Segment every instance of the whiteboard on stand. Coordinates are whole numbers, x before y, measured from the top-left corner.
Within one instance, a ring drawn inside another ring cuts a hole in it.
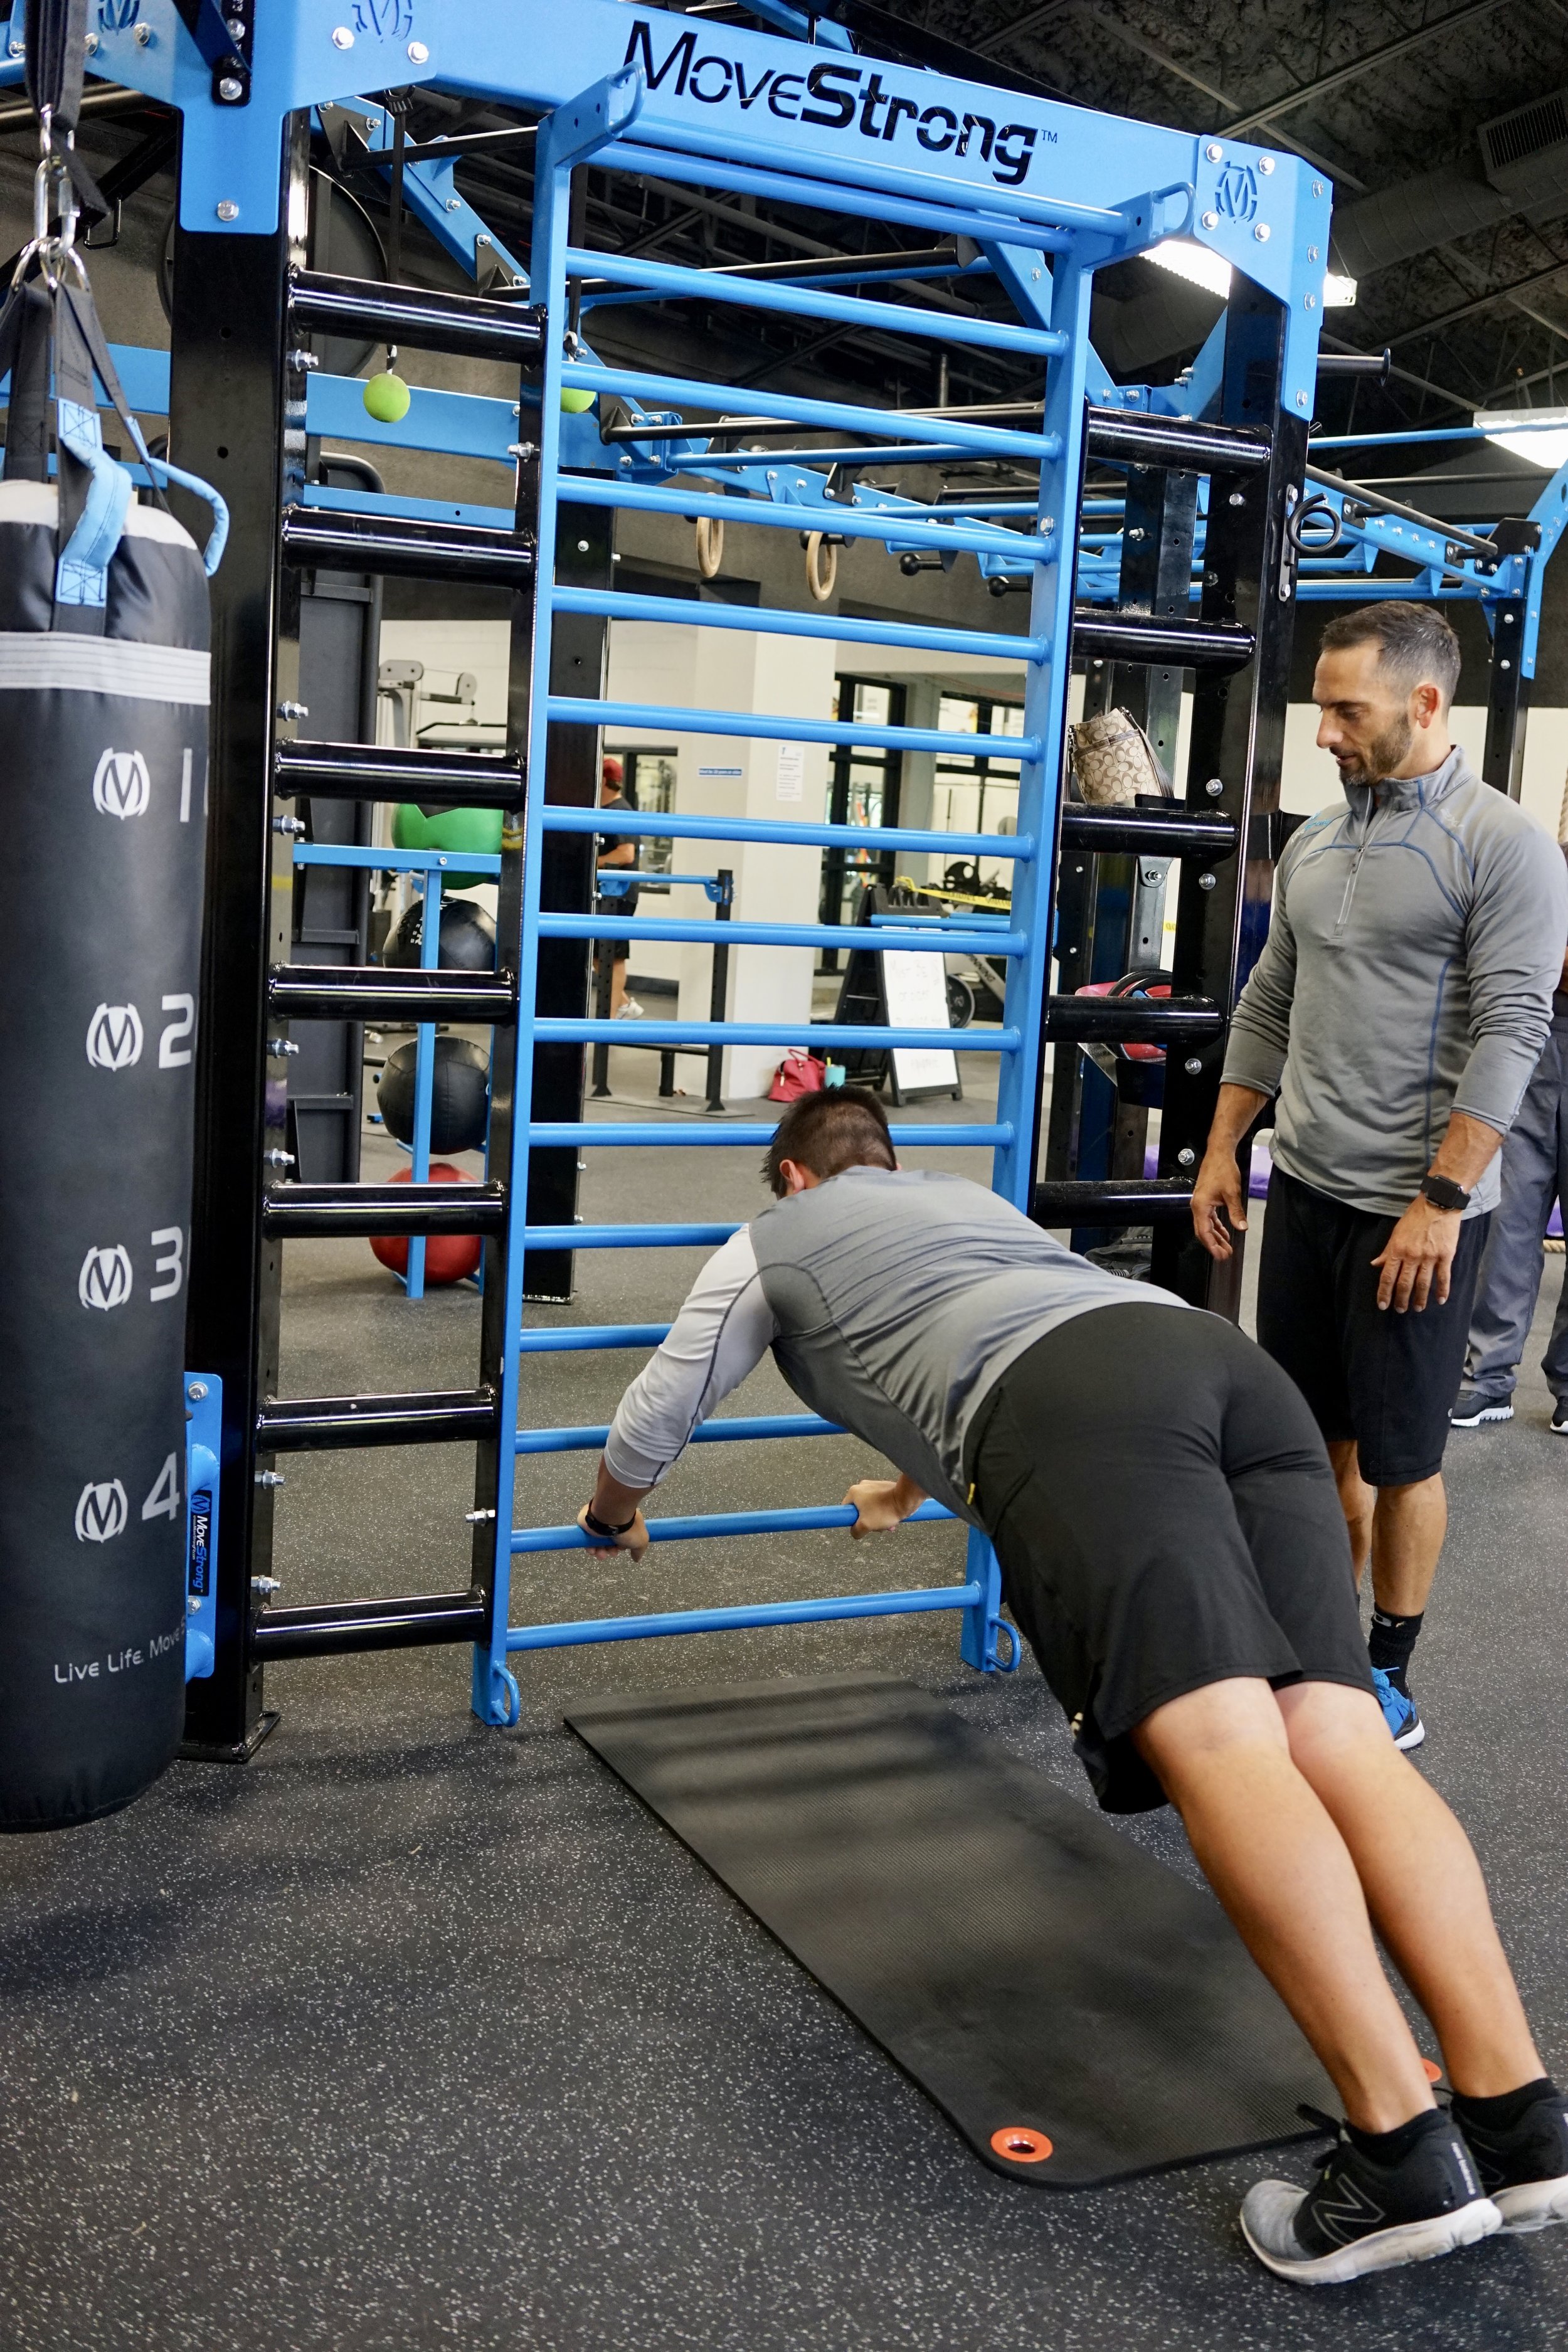
[[[881,954],[887,1016],[890,1028],[949,1029],[944,959],[940,953],[886,950]],[[896,1089],[900,1095],[933,1091],[961,1092],[956,1055],[950,1049],[894,1049],[891,1055]]]

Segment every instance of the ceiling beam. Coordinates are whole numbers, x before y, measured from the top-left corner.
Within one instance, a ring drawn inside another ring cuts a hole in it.
[[[1431,334],[1436,334],[1493,306],[1551,283],[1568,270],[1568,257],[1538,272],[1489,291],[1387,339],[1392,348]]]
[[[1512,5],[1512,0],[1466,0],[1464,4],[1426,25],[1286,94],[1260,109],[1240,115],[1224,126],[1227,135],[1239,135],[1266,124],[1273,125],[1276,116],[1308,103],[1426,44],[1462,24],[1495,11],[1500,6]]]

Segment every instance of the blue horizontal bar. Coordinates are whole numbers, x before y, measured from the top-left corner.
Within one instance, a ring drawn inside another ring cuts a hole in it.
[[[364,380],[312,374],[307,385],[306,424],[309,434],[368,444],[468,457],[511,465],[510,448],[521,439],[518,404],[496,398],[410,386],[410,407],[403,418],[390,425],[370,417],[363,405]]]
[[[895,508],[876,513],[833,505],[800,504],[658,488],[635,482],[574,475],[569,477],[571,499],[579,504],[673,515],[688,521],[702,515],[731,523],[792,530],[826,530],[845,538],[896,543],[900,549],[970,551],[1005,556],[1022,569],[1030,563],[1055,564],[1059,551],[1055,540],[1020,532],[904,521]],[[600,372],[567,369],[566,375]]]
[[[697,608],[697,625],[910,649],[951,652],[976,659],[1044,660],[1048,653],[1048,640],[1022,635],[869,621],[839,614],[815,614],[779,609],[703,602]],[[554,611],[691,626],[694,605],[686,598],[635,594],[555,585],[551,598]]]
[[[333,845],[296,845],[292,852],[294,865],[408,873],[445,871],[456,866],[499,877],[501,866],[501,856],[491,853],[425,850],[402,850]]]
[[[981,1601],[984,1588],[976,1581],[962,1585],[891,1594],[855,1596],[843,1599],[746,1606],[509,1629],[506,1643],[508,1653],[625,1640],[967,1609]]]
[[[647,815],[616,810],[613,820],[616,837],[694,838],[718,842],[774,843],[796,846],[847,846],[875,855],[889,849],[925,852],[951,856],[979,856],[1026,862],[1035,858],[1037,845],[1033,835],[1002,835],[952,833],[901,827],[872,827],[712,815]],[[608,829],[601,811],[548,803],[536,813],[544,830],[598,834]]]
[[[654,1348],[661,1344],[671,1328],[668,1324],[589,1327],[526,1327],[516,1342],[521,1354],[591,1351],[614,1349]]]
[[[512,530],[516,521],[515,508],[426,499],[397,494],[379,494],[364,489],[306,484],[301,491],[301,503],[308,508],[370,516],[384,516],[422,520],[456,522],[477,528]]]
[[[731,736],[752,740],[815,742],[827,745],[928,752],[966,759],[984,755],[1024,764],[1040,757],[1039,739],[893,725],[862,725],[784,714],[726,711],[551,694],[547,702],[548,716],[554,721],[599,727],[626,726],[671,732]]]
[[[521,1239],[526,1248],[539,1249],[689,1247],[717,1248],[742,1228],[737,1223],[719,1223],[607,1225],[584,1223],[526,1226]]]
[[[952,194],[952,184],[935,191],[930,203],[901,195],[891,208],[886,197],[847,183],[836,184],[829,197],[777,170],[753,168],[728,158],[720,168],[710,160],[622,141],[595,159],[601,163],[613,158],[618,167],[643,175],[707,187],[721,185],[731,193],[762,195],[816,210],[828,209],[884,223],[895,217],[900,224],[928,227],[942,235],[963,236],[1051,253],[1064,250],[1072,240],[1059,230],[996,217],[944,200]],[[817,41],[825,41],[826,20],[818,20]]]
[[[775,1130],[772,1124],[745,1121],[629,1121],[535,1122],[529,1127],[530,1142],[536,1147],[694,1147],[766,1148]],[[893,1120],[890,1130],[899,1145],[906,1148],[955,1146],[1009,1148],[1016,1138],[1011,1122],[944,1126]]]
[[[578,915],[544,912],[539,918],[540,936],[555,938],[658,940],[704,944],[762,945],[792,948],[833,948],[844,945],[845,926],[682,919],[671,917]],[[879,939],[878,951],[918,951],[1022,956],[1028,951],[1026,936],[1013,931],[936,934],[930,930],[890,929]]]
[[[827,1436],[846,1433],[842,1426],[811,1413],[761,1416],[742,1416],[707,1421],[691,1433],[692,1443],[729,1443],[781,1438]],[[609,1424],[597,1426],[563,1427],[517,1432],[516,1451],[519,1455],[601,1450],[608,1440]]]
[[[674,1022],[644,1017],[629,1024],[623,1020],[538,1018],[533,1026],[535,1043],[668,1045],[690,1048],[713,1045],[773,1046],[816,1045],[847,1048],[1010,1053],[1019,1050],[1019,1031],[1001,1026],[980,1037],[971,1030],[892,1028],[883,1026],[729,1022]],[[628,1029],[635,1029],[635,1039],[628,1038]]]
[[[1059,357],[1068,346],[1063,331],[1024,327],[968,313],[913,306],[811,289],[797,282],[785,285],[610,253],[568,247],[566,271],[636,287],[663,299],[691,297],[795,317],[844,321],[862,328],[1042,358]]]
[[[692,404],[712,411],[716,419],[728,405],[739,404],[737,414],[897,439],[929,441],[933,420],[910,416],[899,410],[772,393],[655,373],[636,367],[616,369],[578,362],[565,363],[562,378],[566,384],[669,405]],[[1054,459],[1061,455],[1059,436],[1053,434],[1026,434],[943,418],[940,426],[945,441],[984,456]],[[720,429],[716,425],[690,428],[698,432]]]
[[[858,1516],[855,1507],[841,1505],[787,1509],[709,1514],[647,1520],[650,1541],[655,1542],[813,1531],[851,1527]],[[513,1554],[591,1549],[591,1540],[575,1523],[570,1525],[511,1530],[510,1547]],[[928,1499],[904,1524],[952,1520],[953,1515],[944,1507]],[[946,1605],[965,1605],[951,1598],[956,1588],[943,1588]],[[809,1608],[811,1603],[784,1604]],[[880,1601],[885,1596],[861,1596]]]

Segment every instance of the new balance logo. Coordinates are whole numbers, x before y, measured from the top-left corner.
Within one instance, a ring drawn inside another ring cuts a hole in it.
[[[124,1529],[128,1517],[128,1499],[122,1485],[118,1478],[103,1483],[89,1483],[83,1487],[75,1510],[75,1531],[78,1541],[102,1544],[116,1538]]]
[[[1370,2233],[1388,2219],[1384,2209],[1348,2175],[1341,2175],[1334,2179],[1331,2195],[1314,2197],[1310,2207],[1313,2219],[1334,2243],[1343,2245]]]
[[[87,1058],[92,1066],[116,1072],[137,1063],[144,1045],[142,1025],[136,1006],[100,1003],[90,1020],[86,1041]]]
[[[83,1307],[107,1311],[123,1305],[132,1297],[132,1271],[128,1251],[121,1245],[89,1248],[82,1263],[79,1281],[79,1297]]]
[[[109,748],[101,753],[93,779],[93,802],[100,812],[122,820],[144,813],[150,802],[150,780],[146,761],[140,751],[121,752]]]

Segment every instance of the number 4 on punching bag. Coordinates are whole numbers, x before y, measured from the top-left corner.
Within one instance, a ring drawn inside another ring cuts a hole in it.
[[[184,1284],[190,1200],[206,758],[208,601],[202,554],[165,509],[135,504],[131,478],[101,448],[95,371],[153,478],[186,481],[215,504],[206,569],[215,567],[226,520],[213,492],[151,459],[121,395],[71,247],[80,165],[56,143],[40,168],[38,239],[0,319],[0,368],[11,370],[12,402],[0,499],[0,1007],[5,1109],[0,1121],[0,1208],[8,1239],[0,1328],[0,1829],[41,1829],[86,1821],[128,1802],[172,1759],[182,1730],[184,1670]],[[47,5],[29,11],[29,78],[52,68]]]

